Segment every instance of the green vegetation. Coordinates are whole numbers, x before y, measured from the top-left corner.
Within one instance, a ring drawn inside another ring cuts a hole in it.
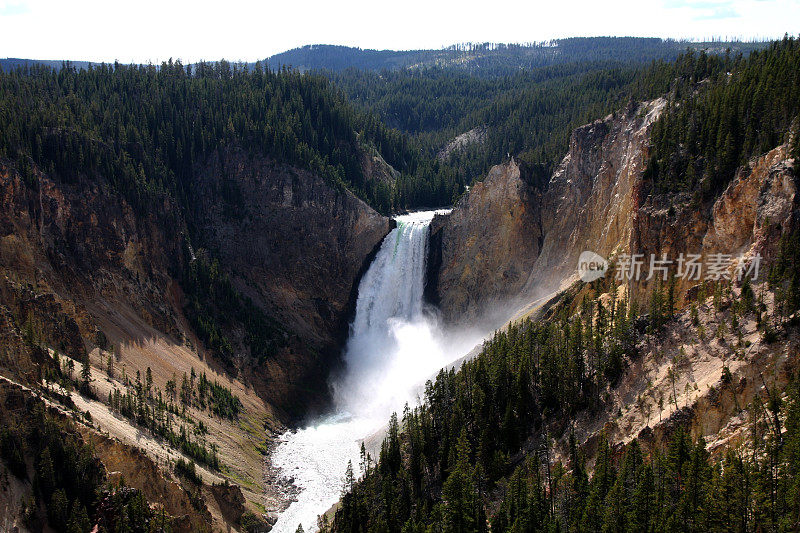
[[[483,78],[509,76],[521,71],[568,63],[608,61],[626,62],[630,64],[645,63],[655,60],[672,60],[688,48],[700,50],[723,51],[730,47],[744,52],[763,47],[762,42],[700,42],[652,38],[614,37],[580,37],[553,40],[548,42],[517,44],[489,43],[461,43],[438,50],[413,50],[409,51],[375,50],[329,45],[310,45],[280,53],[266,60],[270,67],[277,70],[285,66],[317,71],[324,70],[335,72],[354,69],[385,73],[399,69],[417,70],[435,67],[446,68],[454,73],[464,73]]]
[[[424,405],[412,410],[406,409],[401,422],[393,416],[376,468],[368,467],[369,460],[364,461],[362,473],[367,472],[365,480],[356,485],[352,497],[344,496],[342,510],[337,514],[336,531],[400,530],[404,527],[416,528],[451,520],[445,516],[452,511],[455,531],[471,531],[486,519],[480,514],[465,518],[463,509],[479,512],[478,498],[457,512],[443,508],[449,492],[457,499],[469,493],[471,498],[478,497],[469,484],[471,479],[481,479],[481,491],[489,491],[505,475],[514,457],[532,430],[556,416],[570,417],[581,409],[599,409],[607,385],[615,383],[624,368],[624,360],[636,357],[633,321],[636,306],[612,299],[606,304],[593,297],[572,293],[560,300],[543,321],[524,321],[496,334],[485,346],[477,358],[464,364],[459,372],[441,370],[435,382],[426,385]],[[577,314],[568,303],[574,298],[580,302]],[[359,523],[366,525],[362,530],[355,527]]]
[[[716,196],[734,177],[737,167],[746,164],[749,158],[766,152],[788,140],[788,133],[800,114],[800,41],[788,37],[762,51],[755,52],[746,58],[742,56],[719,58],[691,56],[692,61],[685,63],[683,83],[676,86],[675,102],[654,126],[652,138],[653,148],[646,175],[651,179],[656,192],[697,191],[701,200]]]
[[[197,387],[197,393],[200,405],[204,407],[207,397],[209,409],[215,414],[224,418],[234,420],[238,418],[242,405],[238,397],[231,392],[231,390],[217,383],[217,381],[212,382],[207,379],[204,372],[199,379]]]
[[[533,457],[514,470],[507,483],[505,498],[491,522],[493,531],[613,531],[617,532],[706,531],[793,531],[796,527],[797,492],[800,481],[800,464],[797,453],[800,436],[796,423],[800,408],[795,383],[787,410],[787,433],[777,441],[761,429],[756,432],[760,442],[753,442],[750,450],[730,451],[720,460],[711,460],[702,439],[693,443],[681,429],[674,434],[666,450],[656,450],[648,457],[635,439],[621,455],[604,442],[599,445],[593,476],[589,480],[583,458],[572,443],[568,472],[559,464],[544,469]],[[481,531],[478,527],[461,531]]]
[[[561,62],[528,70],[509,72],[506,76],[481,77],[450,68],[408,69],[379,73],[348,70],[329,75],[354,102],[377,114],[386,124],[411,135],[411,146],[423,156],[413,175],[403,178],[397,187],[396,196],[399,205],[424,204],[425,194],[430,194],[419,180],[440,185],[433,197],[446,201],[447,194],[457,197],[473,180],[482,178],[491,166],[513,155],[526,164],[535,182],[547,182],[553,169],[563,157],[568,147],[569,136],[576,127],[627,107],[630,103],[662,95],[690,73],[694,74],[697,62],[724,66],[728,61],[724,55],[688,52],[678,55],[675,62],[657,61],[647,63],[609,59],[577,62]],[[483,133],[479,141],[451,152],[441,164],[434,156],[456,136],[474,129]],[[434,173],[425,166],[438,164]]]
[[[190,66],[169,62],[159,66],[102,65],[79,71],[68,67],[58,70],[37,66],[0,74],[0,155],[14,160],[30,185],[35,184],[33,165],[68,183],[84,178],[109,182],[139,211],[157,210],[159,196],[170,195],[183,207],[191,204],[195,172],[215,150],[233,147],[312,170],[335,185],[349,187],[369,200],[375,197],[374,185],[365,181],[360,165],[360,145],[381,146],[384,156],[402,172],[406,154],[401,136],[356,111],[321,77],[232,65],[225,62]]]
[[[23,517],[31,530],[41,530],[46,523],[55,531],[69,533],[84,533],[92,529],[93,524],[98,524],[100,532],[141,532],[156,531],[152,511],[140,491],[123,487],[107,487],[104,467],[95,456],[91,447],[84,443],[72,422],[49,414],[41,401],[36,401],[31,410],[25,412],[24,419],[11,420],[6,413],[0,433],[0,457],[16,477],[32,480],[35,500],[26,503]],[[40,504],[45,508],[45,514],[39,511]]]
[[[186,478],[196,485],[202,484],[202,479],[196,471],[196,464],[192,461],[188,462],[181,458],[179,458],[176,462],[174,466],[175,473],[180,476]]]
[[[216,151],[234,148],[311,170],[337,186],[349,188],[382,212],[412,207],[449,204],[471,180],[508,155],[528,154],[530,162],[550,166],[563,155],[571,128],[614,110],[631,98],[645,98],[667,90],[670,77],[642,85],[648,68],[663,71],[668,62],[646,67],[648,61],[673,59],[686,44],[654,39],[569,39],[558,41],[558,48],[476,45],[439,52],[457,56],[490,54],[492,69],[480,68],[481,76],[437,61],[420,68],[378,73],[350,70],[332,75],[337,89],[322,76],[222,62],[184,66],[177,61],[155,66],[100,65],[77,69],[67,64],[59,69],[27,63],[0,73],[0,156],[12,159],[31,187],[35,184],[37,168],[67,183],[85,179],[111,184],[141,213],[160,208],[162,196],[172,196],[183,210],[192,207],[195,175]],[[485,147],[460,153],[447,165],[436,160],[435,153],[455,135],[479,126],[489,126]],[[394,186],[364,177],[360,156],[374,149],[402,175]],[[236,192],[221,187],[221,194],[234,202]],[[761,45],[733,43],[738,50],[750,50]],[[337,88],[368,110],[355,108]],[[413,135],[414,139],[386,127],[384,123]],[[724,45],[715,42],[711,47],[719,51]]]
[[[800,309],[800,228],[793,231],[784,233],[779,244],[779,251],[769,270],[768,280],[770,287],[776,294],[776,306],[781,316],[788,317]]]
[[[767,385],[748,409],[753,426],[751,443],[717,461],[711,460],[702,440],[694,442],[678,427],[666,449],[652,448],[645,452],[635,440],[622,452],[605,441],[598,445],[592,476],[572,436],[568,464],[558,463],[547,428],[560,427],[567,433],[577,415],[601,412],[608,404],[608,395],[630,363],[638,357],[637,348],[643,336],[674,325],[672,283],[651,287],[649,315],[639,315],[637,303],[615,299],[616,288],[612,279],[572,286],[538,321],[525,320],[497,333],[474,360],[465,363],[459,371],[441,371],[434,383],[427,383],[423,405],[392,417],[376,464],[362,451],[361,480],[346,479],[342,501],[331,528],[338,532],[400,531],[487,531],[487,520],[493,531],[790,531],[796,527],[797,496],[800,485],[800,433],[795,419],[800,417],[800,378],[792,378],[787,402],[776,387]],[[728,282],[700,285],[696,304],[712,300],[715,313],[728,313],[731,334],[739,333],[739,320],[754,317],[764,333],[780,338],[778,327],[793,328],[792,323],[778,320],[793,311],[776,309],[775,316],[764,315],[765,306],[746,278],[737,296]],[[685,353],[675,354],[669,373],[673,386],[668,401],[680,410],[675,381]],[[787,268],[773,274],[775,286],[786,286],[795,274]],[[782,262],[797,261],[796,250],[786,244]],[[645,400],[638,399],[642,412],[650,412]],[[721,387],[733,387],[729,373]]]
[[[210,468],[219,470],[220,466],[216,445],[212,443],[209,447],[203,438],[209,431],[202,421],[196,423],[187,410],[193,407],[203,410],[207,409],[218,416],[230,419],[237,419],[242,406],[238,397],[216,381],[210,382],[204,373],[197,377],[193,368],[190,377],[184,374],[179,392],[176,377],[167,381],[165,394],[157,387],[153,387],[149,366],[144,382],[138,371],[135,381],[131,383],[127,376],[123,375],[124,391],[115,388],[109,392],[108,403],[111,408],[139,425],[148,429],[156,436],[166,441],[169,445]],[[177,402],[180,395],[180,408]]]
[[[202,253],[192,260],[188,253],[184,262],[187,266],[182,283],[186,295],[184,310],[192,328],[205,345],[217,355],[227,365],[234,367],[234,344],[225,331],[230,331],[237,325],[241,325],[245,332],[242,341],[248,347],[251,360],[258,365],[274,355],[278,349],[286,345],[286,335],[280,326],[272,320],[248,298],[237,291],[216,260],[209,261]]]

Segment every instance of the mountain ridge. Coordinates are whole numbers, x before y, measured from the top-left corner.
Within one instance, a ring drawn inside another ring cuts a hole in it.
[[[507,75],[521,69],[532,69],[566,62],[593,61],[629,61],[641,63],[657,60],[670,60],[689,49],[697,51],[703,50],[712,54],[724,54],[727,48],[745,53],[762,47],[763,43],[756,42],[748,43],[736,41],[718,42],[687,41],[641,37],[584,37],[578,38],[555,39],[531,44],[469,43],[447,47],[437,50],[376,50],[334,45],[307,45],[270,56],[265,61],[273,69],[288,67],[306,71],[328,70],[336,72],[351,68],[377,71],[384,70],[434,68],[449,68],[467,71],[476,75]]]

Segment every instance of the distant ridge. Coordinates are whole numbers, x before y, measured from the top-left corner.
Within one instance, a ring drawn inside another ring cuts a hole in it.
[[[78,69],[85,69],[92,63],[87,61],[48,60],[39,60],[19,58],[2,58],[0,61],[0,69],[6,72],[13,70],[20,67],[28,67],[36,65],[43,66],[47,66],[52,68],[59,69],[67,62],[72,66]]]
[[[449,68],[481,75],[507,75],[522,70],[574,62],[606,62],[647,63],[654,60],[672,60],[688,49],[723,55],[729,48],[734,53],[746,53],[765,47],[768,41],[694,41],[639,37],[576,37],[534,43],[514,44],[492,43],[463,43],[436,50],[379,50],[345,46],[320,44],[307,45],[276,54],[262,61],[272,69],[278,70],[284,67],[305,71],[324,71],[340,72],[351,68],[368,71],[397,70],[405,68]],[[73,68],[84,69],[98,62],[63,60],[41,60],[21,58],[0,58],[0,69],[7,72],[17,68],[37,65],[60,69],[67,61]]]
[[[563,63],[587,61],[616,61],[628,63],[645,63],[655,60],[672,60],[687,49],[704,50],[708,53],[723,54],[729,49],[734,53],[740,52],[744,54],[764,47],[767,42],[717,41],[692,41],[652,38],[630,37],[581,37],[522,44],[480,43],[465,43],[438,50],[414,50],[408,51],[376,50],[334,45],[308,45],[271,56],[265,60],[271,69],[293,68],[303,71],[327,70],[337,72],[350,68],[373,71],[436,67],[456,69],[474,73],[493,75],[506,75],[522,69],[529,69]]]

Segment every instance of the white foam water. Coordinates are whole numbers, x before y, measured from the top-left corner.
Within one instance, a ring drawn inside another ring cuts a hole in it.
[[[281,437],[271,459],[283,477],[292,478],[300,491],[297,498],[279,518],[273,529],[277,533],[294,533],[300,523],[306,532],[317,530],[317,517],[327,511],[340,498],[348,460],[358,475],[361,441],[384,426],[392,412],[400,412],[406,403],[416,406],[421,385],[441,368],[458,358],[477,342],[477,338],[458,343],[446,342],[434,312],[425,309],[423,298],[430,222],[437,211],[426,211],[396,217],[397,226],[384,240],[375,258],[359,284],[356,312],[344,356],[346,371],[333,385],[336,414],[300,430],[288,432]]]

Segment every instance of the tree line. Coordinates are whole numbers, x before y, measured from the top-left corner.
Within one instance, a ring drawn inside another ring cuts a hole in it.
[[[682,83],[676,84],[669,106],[653,127],[651,157],[645,174],[656,193],[683,191],[694,192],[698,201],[707,200],[719,194],[734,177],[737,169],[752,157],[762,154],[789,140],[793,132],[795,140],[793,148],[797,153],[797,131],[800,114],[800,41],[787,35],[783,40],[772,43],[767,49],[754,52],[748,56],[698,57],[693,61],[695,69],[685,69]]]
[[[341,504],[328,528],[340,532],[401,531],[448,531],[465,532],[504,531],[787,531],[797,529],[800,489],[800,379],[792,376],[785,397],[776,386],[765,383],[764,393],[743,409],[749,414],[752,438],[744,448],[735,448],[720,458],[711,458],[702,439],[691,439],[678,422],[665,449],[649,443],[646,451],[635,441],[624,447],[601,441],[591,475],[574,437],[570,436],[568,461],[558,462],[549,430],[569,432],[577,413],[598,414],[608,405],[609,395],[631,363],[641,357],[638,346],[645,335],[659,335],[674,322],[676,306],[673,282],[654,284],[645,303],[618,297],[613,277],[571,287],[539,320],[526,319],[496,333],[475,359],[464,363],[460,370],[443,370],[426,387],[422,405],[392,416],[376,462],[363,450],[361,463],[345,481]],[[754,288],[746,277],[736,291],[728,280],[700,284],[688,306],[697,338],[730,338],[730,349],[737,355],[747,347],[741,324],[754,319],[764,342],[770,343],[795,333],[800,301],[794,266],[798,262],[797,232],[787,231],[770,269],[769,281]],[[681,410],[675,385],[686,354],[678,349],[668,370],[673,389],[666,395],[648,394],[635,400],[649,427],[652,411]],[[697,315],[699,305],[707,305],[718,318],[717,330],[707,331]],[[720,388],[733,387],[731,374],[725,366]],[[768,290],[777,296],[773,308],[766,306]]]

